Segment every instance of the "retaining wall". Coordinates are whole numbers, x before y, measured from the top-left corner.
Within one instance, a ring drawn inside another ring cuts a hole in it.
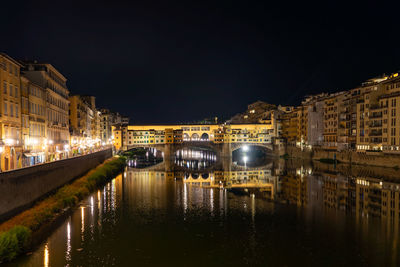
[[[90,170],[112,156],[112,150],[109,149],[82,156],[61,160],[16,170],[0,173],[0,220],[6,219],[12,216],[33,204],[37,200],[74,179],[82,176]]]
[[[345,163],[365,165],[379,166],[384,167],[400,167],[400,154],[391,153],[387,152],[369,152],[347,151],[340,151],[330,150],[319,148],[315,148],[311,150],[307,149],[302,150],[299,148],[292,146],[288,146],[286,150],[290,157],[298,158],[319,160],[320,159],[336,159],[341,162]]]

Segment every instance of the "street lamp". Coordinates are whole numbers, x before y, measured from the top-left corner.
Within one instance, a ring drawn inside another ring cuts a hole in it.
[[[248,158],[247,156],[243,156],[243,159],[245,166],[246,169],[246,165]]]

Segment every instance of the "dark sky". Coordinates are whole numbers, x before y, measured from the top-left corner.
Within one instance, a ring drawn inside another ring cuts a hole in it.
[[[379,1],[348,2],[321,1],[317,3],[280,1],[272,4],[267,1],[190,1],[180,2],[165,1],[93,2],[77,1],[18,1],[14,4],[2,4],[0,42],[0,50],[17,59],[35,59],[51,63],[68,78],[68,86],[73,94],[89,94],[97,96],[97,105],[127,114],[134,123],[193,121],[212,116],[229,116],[246,109],[246,105],[257,100],[278,104],[298,104],[304,94],[347,90],[376,75],[395,72],[400,69],[399,8]]]

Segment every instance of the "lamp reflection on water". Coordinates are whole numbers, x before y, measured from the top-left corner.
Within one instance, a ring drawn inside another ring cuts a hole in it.
[[[71,227],[70,222],[68,222],[67,227],[67,247],[66,251],[65,258],[67,262],[71,261]]]
[[[44,266],[47,267],[49,266],[49,256],[48,243],[46,243],[44,249]]]
[[[84,240],[84,228],[85,224],[84,217],[84,208],[82,205],[81,210],[81,238],[83,242]]]

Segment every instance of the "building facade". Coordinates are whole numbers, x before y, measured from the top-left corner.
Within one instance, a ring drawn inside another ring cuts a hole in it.
[[[69,91],[66,85],[67,79],[57,70],[50,64],[46,63],[39,63],[35,61],[23,61],[24,66],[23,71],[25,77],[46,90],[46,101],[47,137],[47,148],[48,160],[53,160],[62,159],[68,157],[69,151],[69,141],[70,137],[69,130]]]
[[[0,143],[1,151],[1,170],[11,170],[17,168],[22,167],[22,161],[23,151],[21,131],[21,109],[20,70],[22,65],[7,55],[0,52],[0,80],[2,84],[1,95],[1,117],[0,124],[1,138]]]

